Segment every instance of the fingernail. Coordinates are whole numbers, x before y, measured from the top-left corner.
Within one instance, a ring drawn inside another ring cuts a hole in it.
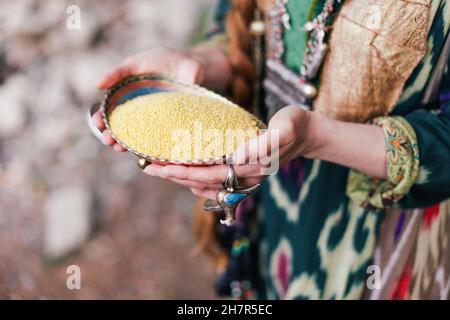
[[[170,175],[170,170],[168,168],[165,167],[161,168],[160,173],[160,174],[165,177],[169,177]]]
[[[143,171],[147,174],[152,176],[156,176],[156,173],[154,169],[149,165],[150,166],[145,167],[145,169]]]
[[[195,63],[189,60],[185,60],[180,64],[178,72],[180,80],[187,83],[194,83],[195,79],[194,80],[195,75],[196,65]]]

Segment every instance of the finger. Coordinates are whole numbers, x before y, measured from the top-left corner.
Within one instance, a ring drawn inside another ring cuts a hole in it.
[[[182,180],[186,180],[200,182],[206,184],[218,184],[222,183],[225,179],[227,173],[226,166],[222,165],[217,165],[206,167],[192,167],[177,165],[168,165],[161,169],[161,174],[168,178],[173,178]]]
[[[308,117],[308,112],[298,106],[289,105],[279,110],[271,119],[269,123],[269,130],[279,132],[279,145],[283,146],[291,144],[296,138],[300,129],[299,125],[304,122],[305,117]]]
[[[93,124],[101,131],[103,131],[105,128],[105,126],[102,115],[100,110],[99,110],[93,114],[92,117]]]
[[[202,83],[204,79],[204,74],[202,66],[197,62],[193,60],[189,59],[185,59],[177,66],[176,71],[174,76],[181,81],[189,83]]]
[[[278,167],[278,166],[283,164],[286,163],[286,159],[290,159],[287,157],[295,154],[296,150],[292,150],[292,147],[289,145],[285,146],[273,148],[272,148],[270,156],[262,157],[259,160],[260,167],[264,170],[270,167],[274,168],[274,166]]]
[[[115,144],[116,142],[112,137],[109,131],[108,130],[104,130],[102,133],[102,141],[105,145],[109,145],[111,146]]]
[[[285,145],[281,144],[280,137],[278,129],[272,129],[266,131],[262,134],[255,138],[251,139],[244,144],[239,147],[233,154],[233,163],[240,164],[240,165],[247,164],[259,164],[263,166],[268,166],[272,157],[278,155],[276,154],[286,149]]]
[[[187,187],[196,189],[201,190],[211,190],[217,192],[222,186],[222,182],[217,184],[208,184],[196,181],[192,181],[179,179],[175,178],[169,178],[161,173],[162,168],[166,168],[168,166],[163,166],[155,164],[150,164],[143,170],[146,174],[162,178],[179,184]],[[239,186],[244,188],[251,187],[262,182],[263,177],[259,177],[253,178],[247,178],[239,180]]]
[[[219,184],[206,184],[198,182],[193,181],[183,180],[173,178],[169,178],[168,180],[181,185],[189,188],[193,188],[201,190],[214,190],[216,191],[220,189],[221,185]]]
[[[260,168],[266,168],[279,161],[281,155],[288,150],[288,146],[283,146],[280,148],[278,141],[278,134],[276,133],[268,131],[254,139],[249,140],[248,142],[238,148],[233,154],[233,163],[240,165],[245,165],[256,166]]]
[[[161,174],[168,178],[174,178],[182,180],[196,181],[207,184],[222,184],[225,180],[228,173],[228,169],[226,165],[214,165],[206,167],[201,167],[173,165],[168,165],[161,169]],[[239,178],[257,177],[260,176],[259,171],[259,165],[245,165],[241,166],[237,165],[233,167],[236,174]]]
[[[257,164],[260,159],[270,156],[271,151],[271,147],[270,140],[271,136],[268,130],[261,135],[252,139],[251,139],[244,144],[239,147],[233,154],[233,163],[241,165],[248,164]]]
[[[208,190],[204,190],[192,188],[191,187],[191,191],[195,196],[204,198],[209,199],[215,200],[216,198],[216,191]]]
[[[135,66],[134,64],[127,60],[123,63],[117,67],[114,68],[107,72],[103,78],[97,83],[97,87],[100,89],[107,89],[109,88],[121,80],[129,76],[134,74]]]
[[[248,141],[243,145],[240,146],[233,154],[233,163],[241,165],[247,164],[249,165],[253,165],[257,164],[259,167],[264,168],[270,167],[277,163],[283,163],[286,154],[292,154],[292,144],[296,141],[285,139],[281,139],[279,129],[272,129],[265,132],[259,136]]]
[[[113,145],[113,149],[118,152],[123,152],[127,151],[123,146],[117,143],[116,143]]]
[[[148,165],[144,168],[143,172],[148,175],[153,176],[161,177],[160,171],[163,166],[156,164],[153,163]]]

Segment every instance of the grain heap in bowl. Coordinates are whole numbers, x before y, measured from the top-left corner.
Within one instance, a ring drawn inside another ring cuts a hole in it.
[[[109,117],[109,123],[111,130],[117,139],[127,147],[139,153],[164,160],[181,162],[186,161],[215,159],[230,155],[241,144],[258,135],[259,130],[258,121],[255,117],[243,109],[225,100],[184,92],[160,92],[137,97],[115,107]]]

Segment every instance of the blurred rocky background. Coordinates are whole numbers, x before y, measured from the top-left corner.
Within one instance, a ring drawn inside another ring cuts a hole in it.
[[[191,232],[191,214],[194,198],[187,190],[142,174],[136,166],[136,160],[131,154],[117,154],[97,141],[86,126],[86,112],[92,103],[102,95],[93,86],[107,69],[132,54],[158,44],[180,47],[192,45],[209,26],[216,0],[110,0],[106,1],[84,0],[0,0],[0,299],[115,299],[214,298],[213,287],[214,272],[204,257],[191,254],[194,244]],[[81,270],[81,290],[69,290],[66,286],[68,265],[78,265]],[[69,29],[66,24],[73,11],[75,4],[81,13],[80,29]]]

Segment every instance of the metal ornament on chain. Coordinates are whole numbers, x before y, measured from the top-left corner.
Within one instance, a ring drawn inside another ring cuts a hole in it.
[[[306,48],[303,57],[300,69],[300,82],[302,86],[302,92],[309,101],[317,95],[317,88],[309,82],[316,77],[324,59],[328,47],[324,41],[329,28],[329,19],[335,8],[335,4],[343,0],[326,0],[320,14],[315,17],[312,21],[307,22],[304,26],[304,30],[310,33]],[[269,38],[269,42],[272,46],[273,50],[273,55],[276,60],[281,60],[284,54],[283,29],[290,30],[291,28],[290,18],[286,8],[288,0],[275,0],[273,7],[269,14],[272,21],[272,27],[271,34]]]
[[[310,80],[316,77],[321,66],[327,49],[327,45],[324,41],[326,33],[329,29],[328,22],[329,18],[333,12],[336,2],[341,2],[341,0],[326,0],[322,12],[311,21],[306,23],[304,26],[305,31],[310,32],[310,38],[307,43],[307,47],[305,51],[300,73],[303,78]]]
[[[291,30],[290,18],[288,13],[286,7],[288,0],[275,0],[272,10],[268,13],[272,23],[272,29],[270,35],[269,42],[269,46],[272,48],[274,57],[276,59],[282,59],[284,52],[283,29]]]

